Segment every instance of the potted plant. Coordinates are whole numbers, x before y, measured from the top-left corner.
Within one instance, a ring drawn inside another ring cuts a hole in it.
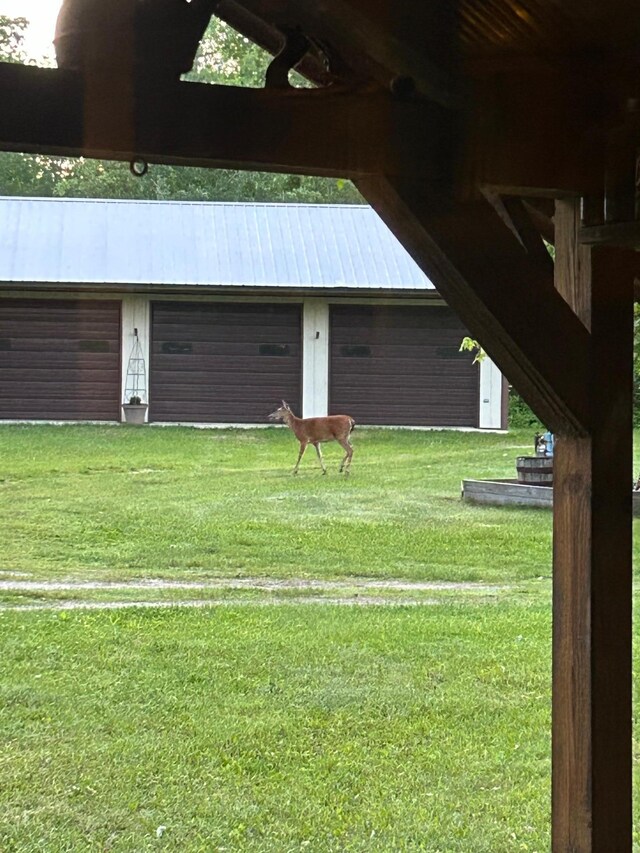
[[[143,402],[139,396],[135,395],[131,395],[126,403],[123,403],[122,407],[124,415],[125,422],[132,424],[144,424],[147,410],[148,404]]]

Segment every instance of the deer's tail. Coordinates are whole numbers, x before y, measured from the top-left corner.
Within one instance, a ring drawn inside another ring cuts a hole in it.
[[[350,417],[349,420],[350,424],[349,435],[355,429],[356,423],[354,419]]]

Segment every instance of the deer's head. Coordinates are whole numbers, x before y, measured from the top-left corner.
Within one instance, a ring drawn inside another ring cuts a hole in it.
[[[288,417],[292,414],[291,410],[288,404],[283,399],[282,405],[273,412],[268,416],[269,419],[275,421],[286,421]]]

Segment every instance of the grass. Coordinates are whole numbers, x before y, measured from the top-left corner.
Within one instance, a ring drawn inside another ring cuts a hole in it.
[[[4,747],[0,767],[0,848],[8,853],[43,851],[382,851],[417,850],[470,853],[548,850],[549,746],[549,611],[545,606],[444,606],[436,608],[234,607],[195,610],[1,614],[3,676],[0,686]]]
[[[231,853],[426,851],[430,853],[540,853],[549,849],[550,741],[550,601],[551,515],[548,511],[467,506],[458,497],[462,477],[513,477],[516,456],[530,453],[531,435],[357,430],[352,476],[338,477],[339,447],[326,447],[329,476],[322,477],[311,456],[294,479],[295,441],[286,430],[201,430],[81,426],[0,426],[1,580],[58,582],[45,589],[0,590],[0,731],[0,850],[4,853],[80,851]],[[83,610],[63,607],[114,602],[202,606]],[[151,578],[185,583],[169,590],[148,583]]]
[[[4,534],[1,568],[37,578],[77,577],[119,580],[149,576],[188,579],[253,576],[334,578],[350,576],[469,581],[523,580],[550,573],[551,514],[538,510],[476,508],[460,502],[460,482],[463,476],[513,476],[516,456],[530,451],[531,436],[370,430],[356,431],[353,473],[348,479],[336,474],[342,451],[336,444],[325,448],[331,473],[323,478],[310,455],[297,478],[291,475],[297,445],[288,430],[212,430],[81,426],[0,426],[0,521]]]

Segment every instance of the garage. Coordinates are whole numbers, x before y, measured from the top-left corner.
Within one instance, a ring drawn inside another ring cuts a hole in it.
[[[459,353],[460,342],[467,332],[453,312],[445,306],[332,305],[330,311],[330,413],[347,412],[362,424],[477,427],[479,418],[479,369],[469,353]]]
[[[158,422],[229,423],[261,423],[283,397],[295,408],[299,410],[301,390],[301,308],[299,304],[200,302],[154,302],[152,306],[152,328],[150,378],[150,420]]]
[[[10,298],[2,300],[0,314],[0,419],[84,420],[118,420],[120,410],[120,301]]]

